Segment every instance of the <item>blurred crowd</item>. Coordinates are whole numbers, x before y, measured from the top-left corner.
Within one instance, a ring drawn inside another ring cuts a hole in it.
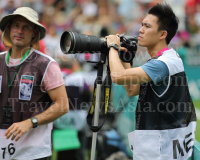
[[[53,57],[57,60],[64,55],[63,54],[60,49],[60,38],[63,32],[67,30],[76,31],[76,32],[101,37],[111,34],[121,33],[125,33],[129,35],[138,35],[138,31],[141,25],[141,21],[145,16],[149,8],[155,4],[160,2],[164,2],[164,0],[93,0],[14,0],[0,0],[0,19],[4,16],[14,11],[17,7],[24,6],[31,7],[39,13],[40,21],[47,29],[47,34],[45,39],[40,42],[41,47],[41,51]],[[200,0],[169,0],[166,2],[171,5],[177,16],[179,17],[180,21],[179,29],[177,34],[171,42],[172,47],[177,48],[182,58],[187,54],[187,49],[192,47],[192,48],[197,50],[197,54],[200,47]],[[0,38],[0,52],[6,49],[3,45]],[[96,55],[84,55],[83,60],[91,58]]]
[[[77,95],[77,91],[73,96],[71,90],[75,90],[73,86],[82,88],[79,89],[81,98],[85,100],[87,96],[87,102],[91,101],[92,91],[92,86],[96,77],[96,72],[92,72],[94,67],[90,64],[86,63],[86,60],[91,60],[98,61],[99,57],[99,54],[77,54],[72,56],[64,55],[60,48],[60,39],[63,32],[69,30],[84,34],[97,36],[98,37],[104,37],[111,34],[120,34],[125,33],[128,35],[133,35],[138,36],[138,31],[141,26],[141,22],[146,15],[148,11],[155,3],[166,2],[171,5],[176,14],[180,20],[178,32],[171,42],[169,47],[174,47],[178,52],[186,65],[200,65],[200,60],[194,56],[200,57],[200,0],[122,0],[0,0],[0,20],[4,16],[13,12],[17,7],[25,6],[33,8],[39,15],[39,21],[46,27],[47,31],[46,37],[40,42],[40,51],[54,58],[60,65],[62,70],[66,88],[69,92],[69,97],[74,100]],[[133,63],[137,66],[144,63],[149,58],[145,48],[138,47],[137,53]],[[3,44],[1,37],[2,33],[0,30],[0,52],[7,50]],[[84,129],[86,122],[82,126],[83,129],[77,129],[78,133],[81,133]],[[69,122],[68,117],[63,117],[62,122],[64,121]],[[76,102],[70,102],[74,105],[70,108],[73,111]],[[83,119],[85,120],[87,114],[83,114]],[[63,128],[58,125],[57,128]],[[194,57],[192,60],[187,58],[191,58]]]

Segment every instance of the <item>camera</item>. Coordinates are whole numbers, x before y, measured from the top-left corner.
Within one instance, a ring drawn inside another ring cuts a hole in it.
[[[108,54],[109,50],[107,46],[107,43],[105,38],[101,38],[94,36],[90,35],[80,34],[75,32],[69,31],[65,31],[62,35],[61,37],[60,44],[61,49],[63,53],[68,54],[85,53],[89,53],[93,54],[94,53],[99,53],[97,52]],[[124,34],[120,34],[122,35],[119,35],[120,39],[120,43],[121,47],[123,47],[127,48],[128,51],[127,52],[121,51],[118,52],[120,58],[123,62],[127,62],[131,63],[135,55],[137,48],[137,44],[138,40],[137,40],[136,36],[128,36]]]

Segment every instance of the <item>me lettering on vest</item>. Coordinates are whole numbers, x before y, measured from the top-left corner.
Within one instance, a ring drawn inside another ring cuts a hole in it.
[[[175,35],[177,31],[179,21],[172,9],[167,3],[158,3],[151,8],[146,16],[141,23],[141,28],[139,29],[138,44],[139,46],[146,47],[151,59],[149,60],[143,65],[139,67],[133,67],[128,63],[121,62],[117,52],[113,47],[110,48],[109,55],[109,64],[111,72],[112,81],[119,85],[124,85],[126,91],[129,96],[139,96],[136,112],[136,130],[128,134],[130,147],[133,153],[133,159],[136,160],[142,159],[143,160],[172,160],[187,159],[192,156],[196,127],[196,115],[194,106],[189,92],[186,75],[184,69],[183,63],[179,55],[173,48],[169,48],[168,46],[171,40]],[[107,39],[107,45],[115,44],[120,46],[120,38],[116,35],[111,35],[106,37]],[[125,47],[120,47],[120,50],[127,51]]]
[[[68,99],[61,72],[59,66],[55,60],[39,51],[39,41],[45,37],[46,33],[45,27],[38,22],[38,14],[32,9],[28,7],[21,7],[16,9],[13,13],[5,16],[1,19],[0,28],[3,32],[2,37],[3,43],[9,50],[1,53],[0,54],[0,134],[0,157],[4,159],[42,159],[50,157],[52,155],[51,142],[51,138],[52,122],[69,111]]]

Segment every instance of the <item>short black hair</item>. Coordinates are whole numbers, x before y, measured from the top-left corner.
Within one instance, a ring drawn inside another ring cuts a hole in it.
[[[158,17],[158,21],[157,21],[159,26],[158,29],[158,31],[162,30],[166,30],[168,34],[167,35],[166,39],[166,43],[169,44],[171,40],[175,35],[177,31],[178,27],[179,20],[173,11],[169,4],[165,3],[157,3],[156,5],[151,8],[148,12],[148,14],[151,14],[157,17]]]

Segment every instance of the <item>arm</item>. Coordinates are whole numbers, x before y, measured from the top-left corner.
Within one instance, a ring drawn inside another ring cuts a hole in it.
[[[65,114],[69,109],[68,99],[67,96],[66,91],[62,77],[62,75],[59,67],[57,63],[51,63],[44,78],[44,84],[43,84],[46,91],[48,92],[49,96],[54,104],[42,113],[35,116],[38,120],[38,125],[44,125],[49,123],[53,121],[59,117]],[[33,127],[32,123],[30,119],[28,119],[21,122],[15,123],[10,126],[7,130],[5,134],[5,135],[7,139],[12,135],[12,140],[19,140],[19,139],[23,134],[27,132]]]
[[[144,70],[140,67],[125,69],[123,65],[120,63],[120,59],[119,59],[117,51],[115,49],[111,48],[109,52],[109,61],[111,73],[112,81],[117,84],[122,85],[127,85],[138,84],[145,83],[151,81],[150,77],[148,76]]]
[[[140,88],[140,84],[135,84],[133,85],[124,85],[125,90],[126,88],[127,95],[133,97],[131,96],[135,96],[139,95]],[[131,67],[130,63],[126,63],[122,61],[121,62],[122,64],[125,69],[127,69],[131,68]]]
[[[46,110],[42,113],[36,116],[35,116],[38,120],[38,125],[45,125],[51,122],[52,122],[61,116],[68,112],[69,108],[68,98],[67,97],[66,90],[64,85],[61,86],[56,88],[49,91],[48,92],[49,95],[51,99],[51,100],[55,103]]]
[[[134,96],[139,94],[140,85],[141,83],[145,83],[151,81],[150,77],[146,74],[146,73],[141,67],[131,68],[130,64],[125,63],[121,63],[120,59],[117,52],[114,48],[111,48],[109,52],[109,62],[111,73],[112,81],[117,84],[122,85],[124,85],[128,95],[130,96]],[[109,45],[113,43],[118,45],[119,47],[120,45],[120,40],[118,36],[113,35],[105,37],[107,38],[107,45]]]
[[[36,116],[35,116],[38,120],[38,125],[44,125],[54,121],[55,120],[59,117],[63,115],[67,112],[68,112],[69,108],[68,100],[66,92],[64,85],[61,86],[56,88],[49,91],[48,92],[49,95],[54,104],[47,109],[47,110],[40,114]],[[12,140],[14,140],[14,138],[17,142],[21,137],[21,136],[29,131],[33,126],[33,125],[30,119],[28,119],[21,122],[15,123],[10,126],[7,130],[5,134],[6,138],[8,139],[12,134]]]
[[[131,97],[139,95],[140,88],[140,84],[134,84],[132,85],[124,85],[124,87],[126,90],[127,95]],[[131,68],[131,67],[130,63],[126,63],[121,61],[121,62],[125,69],[127,69]]]

